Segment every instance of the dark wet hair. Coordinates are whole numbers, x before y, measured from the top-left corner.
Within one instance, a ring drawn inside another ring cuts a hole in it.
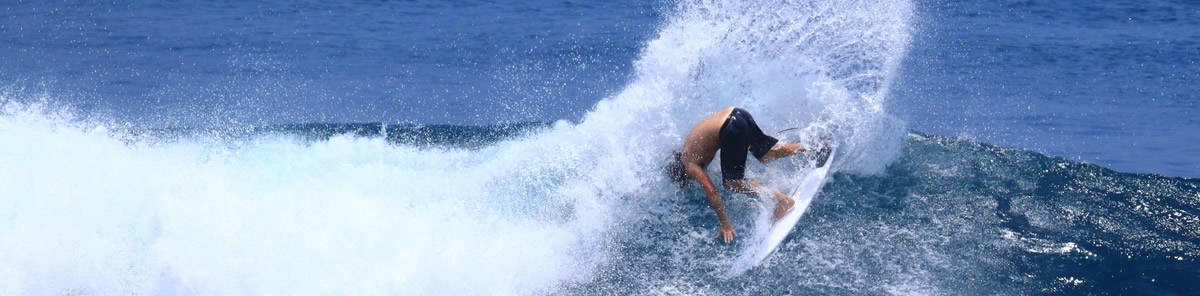
[[[682,154],[679,150],[673,152],[671,157],[665,167],[665,172],[677,187],[682,188],[687,184],[688,179],[685,168],[682,162]]]

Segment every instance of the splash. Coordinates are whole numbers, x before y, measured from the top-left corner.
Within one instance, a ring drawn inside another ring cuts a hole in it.
[[[844,170],[863,173],[877,173],[896,157],[903,139],[903,124],[883,110],[888,88],[907,47],[912,5],[905,1],[821,1],[798,3],[787,1],[746,2],[732,1],[683,1],[654,40],[648,42],[644,54],[637,63],[637,79],[614,98],[600,102],[578,128],[590,131],[623,129],[651,142],[676,144],[653,147],[653,155],[674,148],[694,122],[726,106],[740,106],[751,111],[767,131],[776,131],[798,127],[802,132],[778,135],[784,138],[795,138],[799,135],[832,134],[845,149]]]
[[[548,206],[556,204],[546,189],[526,180],[548,175],[539,170],[521,172],[510,169],[532,156],[528,144],[508,143],[476,150],[428,150],[393,146],[378,138],[335,137],[327,141],[306,143],[292,137],[264,135],[245,141],[189,139],[157,144],[126,143],[120,134],[102,127],[75,126],[42,114],[17,110],[0,119],[0,181],[0,197],[7,206],[1,209],[0,286],[4,295],[83,294],[307,294],[482,293],[515,294],[546,289],[550,285],[588,272],[572,255],[588,257],[584,251],[568,252],[578,247],[577,223],[546,214],[551,206],[521,208],[533,198]]]
[[[542,294],[604,278],[613,253],[623,248],[613,236],[637,236],[622,224],[662,209],[638,209],[644,202],[669,199],[674,191],[659,173],[662,158],[678,146],[693,122],[727,105],[750,109],[768,131],[799,127],[804,132],[780,136],[793,139],[817,133],[834,134],[845,156],[837,166],[851,172],[876,173],[895,157],[903,140],[902,125],[884,111],[887,89],[907,45],[910,2],[837,1],[793,2],[686,1],[679,3],[636,63],[636,78],[620,92],[599,102],[579,123],[559,122],[535,133],[476,148],[424,148],[392,144],[379,137],[335,136],[323,141],[307,141],[290,135],[260,134],[249,138],[189,137],[159,141],[130,141],[128,134],[16,103],[5,103],[0,128],[0,227],[0,295],[76,294],[183,294],[188,295],[303,294]]]

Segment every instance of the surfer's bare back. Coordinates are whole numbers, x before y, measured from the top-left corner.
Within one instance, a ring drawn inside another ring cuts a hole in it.
[[[716,236],[722,238],[726,244],[732,242],[735,232],[727,216],[722,198],[706,171],[708,165],[720,150],[723,185],[726,189],[745,194],[757,195],[761,193],[769,194],[776,199],[775,219],[782,217],[794,206],[794,199],[776,190],[768,188],[755,181],[744,178],[747,151],[763,163],[803,152],[808,149],[797,143],[783,143],[775,138],[765,135],[748,112],[740,108],[728,107],[713,114],[693,127],[686,138],[681,151],[676,153],[673,177],[680,186],[686,185],[689,178],[697,181],[704,189],[709,203],[714,210],[721,224]]]

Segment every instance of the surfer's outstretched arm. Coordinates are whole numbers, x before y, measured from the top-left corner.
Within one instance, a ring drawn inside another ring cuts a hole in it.
[[[713,182],[712,182],[704,168],[696,164],[689,163],[685,165],[687,175],[698,182],[704,189],[710,205],[716,213],[721,225],[719,230],[717,236],[723,238],[725,243],[731,243],[735,235],[732,225],[727,216],[723,202],[719,192]]]

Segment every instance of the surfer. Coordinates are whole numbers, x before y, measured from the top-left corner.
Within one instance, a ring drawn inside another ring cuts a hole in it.
[[[673,178],[680,187],[686,185],[689,178],[697,181],[704,189],[708,200],[720,222],[720,228],[716,235],[727,243],[732,242],[735,232],[726,214],[722,197],[707,173],[706,168],[719,151],[721,155],[721,169],[724,188],[740,193],[751,195],[768,194],[776,200],[774,219],[778,220],[791,210],[795,202],[791,197],[776,190],[766,187],[755,181],[744,178],[747,151],[763,163],[804,152],[807,148],[797,143],[783,143],[773,137],[765,135],[748,112],[740,108],[728,107],[713,114],[694,126],[686,137],[681,151],[676,152],[671,174]]]

